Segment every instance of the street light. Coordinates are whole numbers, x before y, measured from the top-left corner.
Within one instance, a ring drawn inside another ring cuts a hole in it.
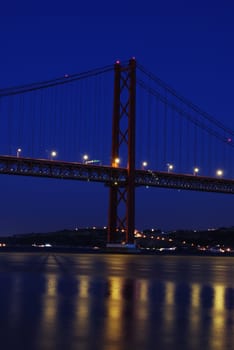
[[[23,149],[19,148],[17,150],[17,158],[21,157],[20,156],[20,152],[21,154],[22,150]]]
[[[89,158],[89,157],[86,153],[83,157],[84,164],[85,163],[86,163]]]
[[[114,167],[118,167],[120,163],[120,158],[116,157],[114,160],[113,165]]]
[[[142,169],[143,169],[148,166],[148,163],[145,161],[143,161],[142,164]]]
[[[216,175],[220,177],[224,176],[223,175],[223,170],[219,169],[216,171]]]
[[[168,173],[173,170],[174,166],[172,164],[168,163],[167,165],[168,171]]]
[[[53,150],[54,151],[51,151],[50,155],[52,160],[54,158],[57,156],[57,152]]]
[[[196,166],[193,170],[193,175],[197,175],[199,171],[199,168],[197,167]]]

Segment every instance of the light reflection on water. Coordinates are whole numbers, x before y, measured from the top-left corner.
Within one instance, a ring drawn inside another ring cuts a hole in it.
[[[68,350],[99,349],[107,350],[142,349],[152,349],[167,350],[176,348],[190,350],[204,349],[209,350],[233,349],[234,339],[234,257],[206,257],[151,256],[84,254],[76,255],[48,253],[37,254],[23,253],[0,253],[0,307],[0,326],[1,348],[6,349],[43,350],[64,349]]]

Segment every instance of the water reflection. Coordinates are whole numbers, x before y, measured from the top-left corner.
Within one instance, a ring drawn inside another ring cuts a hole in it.
[[[171,349],[177,347],[181,349],[205,349],[210,350],[231,349],[234,339],[234,317],[233,313],[234,303],[234,284],[229,278],[230,260],[222,261],[222,266],[215,269],[217,260],[189,260],[185,269],[180,258],[172,264],[163,258],[159,261],[160,273],[157,273],[157,260],[150,259],[139,260],[139,257],[84,255],[77,256],[45,254],[38,255],[0,254],[0,281],[1,311],[0,315],[2,347],[6,349],[41,349],[45,350],[62,349],[114,349]],[[205,267],[209,279],[200,279]],[[190,273],[195,265],[196,274]],[[185,270],[185,279],[180,277]]]
[[[57,317],[58,303],[57,284],[57,280],[56,276],[52,274],[48,274],[46,277],[46,285],[45,292],[42,296],[42,312],[38,329],[37,346],[42,349],[51,347],[53,350],[54,343],[56,340]]]

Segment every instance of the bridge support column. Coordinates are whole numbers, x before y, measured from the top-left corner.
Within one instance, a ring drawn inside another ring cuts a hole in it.
[[[126,164],[128,175],[126,184],[119,186],[117,182],[110,184],[109,203],[108,243],[113,243],[117,242],[117,237],[124,235],[126,244],[134,244],[135,216],[135,119],[136,83],[136,60],[132,58],[126,66],[121,66],[119,62],[116,62],[115,67],[114,96],[112,135],[112,167],[122,166],[123,159],[127,157],[127,162]]]

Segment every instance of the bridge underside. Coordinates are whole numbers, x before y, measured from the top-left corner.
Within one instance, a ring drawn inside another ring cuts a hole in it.
[[[26,158],[21,158],[6,156],[0,156],[0,174],[38,177],[49,178],[54,178],[66,180],[73,180],[99,182],[103,183],[108,186],[113,186],[122,187],[126,186],[128,175],[126,168],[115,168],[106,166],[94,165],[72,162],[66,162],[42,159]],[[135,170],[135,186],[137,187],[141,186],[166,188],[188,190],[211,192],[230,194],[234,194],[234,180],[228,179],[205,177],[186,174],[179,174],[153,171],[149,170]]]

